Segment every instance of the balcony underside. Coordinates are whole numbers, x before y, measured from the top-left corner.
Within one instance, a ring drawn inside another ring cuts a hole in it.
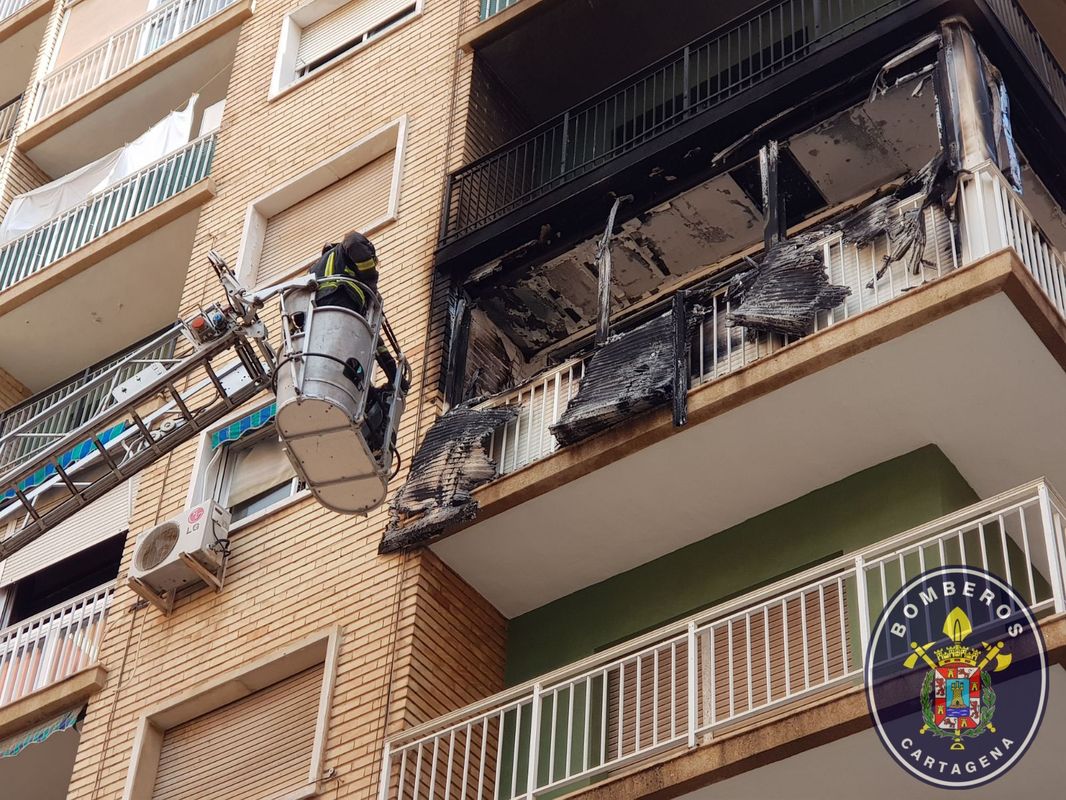
[[[885,60],[936,28],[939,20],[960,13],[971,22],[986,53],[1002,71],[1010,89],[1017,139],[1038,173],[1060,194],[1066,161],[1054,142],[1066,135],[1066,119],[982,0],[916,0],[843,38],[825,44],[752,86],[693,116],[679,116],[652,136],[614,157],[555,180],[497,213],[492,211],[493,197],[468,199],[475,216],[486,213],[486,222],[455,229],[451,222],[438,254],[438,266],[464,274],[509,253],[531,267],[553,258],[602,227],[614,196],[633,195],[635,199],[624,207],[621,219],[631,218],[749,159],[767,138],[789,139],[841,109],[850,107],[868,95],[873,78]],[[714,166],[710,159],[756,128],[760,133]],[[518,249],[537,241],[548,229],[552,244],[532,247],[518,256]],[[510,175],[511,163],[502,159],[503,178]],[[797,106],[796,99],[817,97],[817,101]],[[462,202],[457,187],[453,185],[453,203]],[[825,76],[840,75],[840,83],[832,85]],[[506,147],[518,147],[522,137]]]
[[[235,53],[240,26],[251,14],[251,0],[237,3],[93,90],[33,124],[19,138],[18,145],[37,165],[54,178],[67,174],[133,140],[173,110],[183,105],[195,91],[200,91],[199,110],[225,97],[231,63]]]
[[[673,429],[669,411],[653,412],[515,472],[477,491],[482,510],[474,523],[432,546],[437,553],[505,615],[515,616],[710,535],[865,468],[931,443],[938,445],[982,497],[1041,474],[1066,483],[1066,428],[1059,423],[1066,394],[1066,328],[1011,252],[995,255],[795,344],[749,367],[690,391],[688,427]]]
[[[0,366],[33,391],[40,391],[173,322],[176,317],[200,210],[215,191],[210,178],[203,180],[6,290],[0,300],[0,340],[12,344],[0,353]]]
[[[9,99],[24,92],[29,81],[34,64],[47,22],[47,16],[54,0],[35,0],[13,15],[0,21],[0,64],[4,65],[4,69],[0,71],[0,98]]]

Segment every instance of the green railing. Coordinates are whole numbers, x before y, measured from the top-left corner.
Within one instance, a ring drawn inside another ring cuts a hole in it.
[[[88,199],[72,209],[0,247],[0,292],[10,287],[193,185],[209,175],[216,139],[213,133],[198,139]]]
[[[481,0],[481,7],[480,16],[483,21],[505,10],[521,0]]]

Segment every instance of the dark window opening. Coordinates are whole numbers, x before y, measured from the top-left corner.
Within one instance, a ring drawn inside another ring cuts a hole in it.
[[[8,625],[15,624],[48,610],[115,579],[118,575],[126,538],[126,534],[118,534],[26,577],[14,584],[14,596]]]

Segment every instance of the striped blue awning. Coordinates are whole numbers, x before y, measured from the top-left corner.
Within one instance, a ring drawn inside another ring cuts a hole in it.
[[[0,758],[15,756],[31,744],[42,742],[54,733],[71,728],[77,723],[85,707],[80,707],[63,713],[56,717],[48,720],[26,731],[20,732],[0,742]]]
[[[72,464],[84,458],[97,450],[94,443],[91,439],[85,441],[59,456],[57,460],[60,466],[65,469]],[[42,484],[56,474],[55,466],[49,463],[19,483],[19,488],[24,492]],[[124,420],[99,436],[100,442],[105,445],[120,435],[130,424]],[[16,492],[12,489],[0,496],[0,504],[16,497]]]
[[[261,429],[272,423],[276,413],[276,402],[251,413],[227,426],[212,433],[211,438],[211,445],[212,451],[224,444],[235,441],[250,433]]]

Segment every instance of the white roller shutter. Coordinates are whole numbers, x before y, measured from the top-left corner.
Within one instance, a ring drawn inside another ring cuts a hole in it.
[[[339,241],[349,230],[361,230],[386,216],[389,209],[395,154],[395,149],[381,156],[315,194],[270,218],[264,235],[256,281],[257,285],[263,285],[288,274],[318,256],[324,243]]]
[[[366,33],[414,4],[409,0],[354,0],[329,13],[320,19],[305,26],[301,31],[297,55],[297,67],[304,67],[311,64],[344,45],[362,38]]]
[[[319,665],[165,732],[152,796],[153,800],[191,800],[195,798],[224,798],[228,800],[260,800],[282,796],[308,784],[324,668]]]
[[[0,565],[0,586],[6,586],[129,529],[130,507],[135,479],[131,479],[94,502],[59,525],[20,550]]]

